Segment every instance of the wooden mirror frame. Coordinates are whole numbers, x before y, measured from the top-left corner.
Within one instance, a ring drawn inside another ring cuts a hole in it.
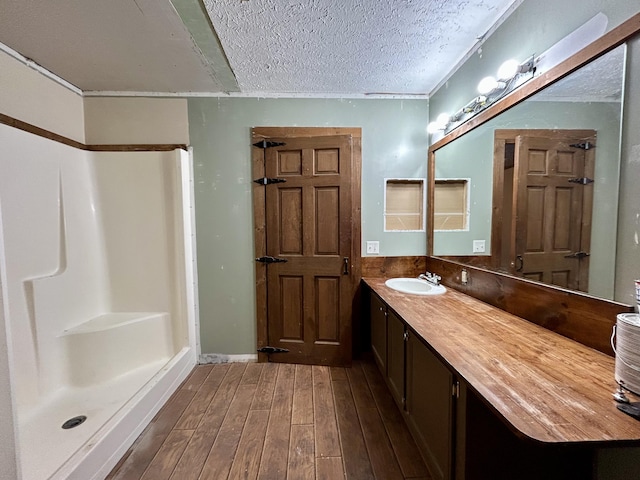
[[[640,14],[636,14],[580,51],[541,75],[534,78],[522,86],[496,102],[465,123],[458,127],[430,146],[428,151],[427,230],[427,255],[433,258],[434,234],[434,201],[435,179],[435,155],[436,151],[448,144],[487,122],[507,110],[519,104],[539,91],[567,76],[593,60],[598,58],[621,45],[640,32]],[[499,234],[492,223],[492,245]],[[494,247],[488,260],[493,264]]]

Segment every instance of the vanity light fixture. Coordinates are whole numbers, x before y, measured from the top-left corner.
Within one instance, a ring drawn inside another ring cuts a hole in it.
[[[522,63],[512,59],[505,61],[498,70],[497,77],[489,76],[482,79],[478,85],[478,91],[480,95],[475,97],[450,117],[442,113],[435,122],[431,122],[427,128],[428,133],[433,134],[443,131],[448,133],[459,125],[520,86],[533,77],[535,73],[538,58],[532,56]]]
[[[483,95],[480,95],[475,97],[463,107],[451,116],[445,113],[440,114],[434,122],[429,123],[427,129],[428,133],[433,134],[439,131],[445,131],[450,128],[453,124],[461,121],[466,115],[473,114],[482,109],[486,103],[487,97]]]
[[[497,78],[490,76],[483,78],[478,85],[478,91],[483,95],[490,95],[498,93],[502,96],[519,86],[532,76],[526,76],[526,74],[535,72],[535,60],[533,55],[524,62],[520,63],[513,59],[508,60],[503,63],[498,70],[497,74]]]
[[[480,95],[471,100],[468,104],[464,106],[462,110],[465,114],[470,113],[476,112],[486,104],[487,98],[486,96]]]
[[[460,121],[465,115],[477,112],[486,104],[487,97],[483,95],[478,95],[480,96],[475,97],[463,107],[459,110],[453,115],[451,117],[450,121],[451,123]]]

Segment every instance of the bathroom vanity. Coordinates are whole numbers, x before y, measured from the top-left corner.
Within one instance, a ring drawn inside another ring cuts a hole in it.
[[[401,293],[385,286],[385,278],[364,277],[363,282],[371,323],[371,344],[374,357],[435,479],[607,479],[640,478],[640,469],[632,459],[640,457],[640,422],[618,410],[612,398],[614,387],[614,359],[610,356],[514,315],[450,288],[443,295],[421,296]]]
[[[638,56],[640,17],[638,13],[551,69],[537,72],[533,79],[458,124],[454,122],[429,146],[427,216],[427,257],[408,259],[362,259],[365,306],[369,306],[372,353],[435,479],[570,479],[627,480],[640,478],[640,422],[618,410],[612,396],[615,388],[613,351],[609,341],[617,313],[631,312],[632,285],[638,271],[637,245],[629,231],[637,225],[637,187],[632,152],[638,138],[626,112],[636,111],[633,92],[638,83]],[[593,109],[603,106],[591,96],[576,103],[572,87],[557,95],[572,81],[598,69],[616,73],[617,90],[625,93],[615,105],[616,116],[607,121]],[[611,167],[614,175],[601,172],[584,181],[580,195],[567,186],[580,181],[574,167],[593,165],[589,154],[579,161],[567,160],[574,152],[591,149],[591,144],[570,141],[566,148],[528,147],[530,140],[567,133],[585,135],[584,129],[597,131],[596,169]],[[451,211],[436,208],[436,183],[463,179],[462,196],[469,206],[460,212],[468,221],[465,228],[436,228],[435,218]],[[387,278],[419,275],[427,270],[441,276],[447,293],[425,297],[398,292],[384,285]],[[564,171],[559,189],[536,181]],[[491,240],[487,254],[472,248],[477,239]],[[549,203],[567,194],[566,213]],[[575,110],[580,104],[602,123],[593,122]],[[574,230],[558,234],[553,228],[567,225],[570,217]],[[615,188],[604,187],[597,182],[614,178]],[[550,91],[556,104],[551,111],[548,96]]]

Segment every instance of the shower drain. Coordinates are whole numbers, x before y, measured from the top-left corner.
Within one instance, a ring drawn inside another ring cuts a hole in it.
[[[86,416],[82,415],[81,415],[69,419],[62,424],[62,428],[65,429],[70,429],[78,426],[82,424],[87,418]]]

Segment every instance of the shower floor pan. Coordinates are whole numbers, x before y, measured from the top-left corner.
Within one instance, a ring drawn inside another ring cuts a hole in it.
[[[19,411],[20,453],[23,480],[73,479],[90,480],[93,476],[93,470],[103,468],[106,459],[113,454],[109,449],[96,449],[97,443],[114,443],[106,438],[116,430],[119,436],[128,435],[157,404],[157,400],[148,399],[163,396],[169,386],[163,378],[184,355],[184,349],[176,355],[173,339],[170,314],[162,312],[120,312],[101,315],[68,330],[61,335],[66,359],[67,380],[63,386],[38,402],[32,409]],[[68,420],[78,416],[86,416],[86,421],[70,429],[63,429],[62,425]],[[150,397],[144,396],[157,387],[163,388]],[[145,408],[136,406],[141,402]],[[130,414],[138,408],[136,415]]]
[[[69,459],[77,454],[82,455],[82,450],[92,448],[91,439],[131,398],[165,366],[168,360],[164,358],[99,385],[93,385],[89,387],[70,387],[61,389],[47,399],[42,404],[19,419],[20,427],[20,450],[22,473],[22,480],[43,480],[53,478],[65,478],[55,476],[56,471]],[[73,429],[62,429],[62,425],[66,420],[79,415],[86,415],[86,421]]]

